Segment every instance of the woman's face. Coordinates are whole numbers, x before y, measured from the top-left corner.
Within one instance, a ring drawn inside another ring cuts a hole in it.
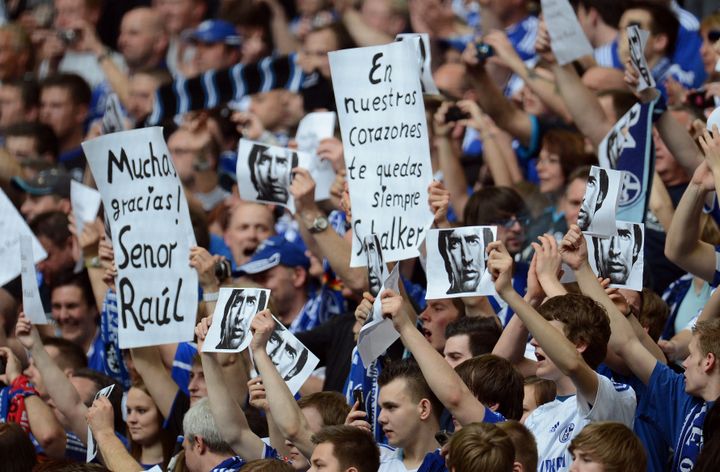
[[[537,171],[540,183],[539,185],[541,193],[553,193],[562,190],[565,180],[563,174],[559,155],[548,150],[547,146],[543,146],[540,153],[536,166]]]
[[[130,439],[143,446],[151,445],[157,440],[161,429],[162,418],[157,407],[150,396],[140,389],[134,387],[129,390],[127,400],[127,426]]]
[[[718,48],[715,47],[716,42],[713,42],[708,36],[711,32],[715,33],[720,30],[720,28],[715,29],[711,28],[704,28],[701,30],[702,44],[700,51],[701,56],[706,73],[710,74],[714,73],[717,62],[720,57],[718,54]],[[713,39],[715,39],[713,34]]]

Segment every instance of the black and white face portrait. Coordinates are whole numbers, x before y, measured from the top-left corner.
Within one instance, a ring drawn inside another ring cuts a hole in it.
[[[484,269],[484,248],[483,235],[479,233],[472,227],[440,231],[438,238],[438,251],[443,260],[450,287],[446,293],[451,294],[477,291]]]
[[[636,280],[639,271],[640,286],[642,282],[642,263],[637,263],[642,260],[643,238],[643,232],[640,224],[618,222],[617,235],[607,238],[592,237],[593,253],[595,266],[598,276],[610,279],[611,285],[616,286],[625,286],[629,288],[630,278],[634,275]]]
[[[593,167],[587,181],[585,195],[578,214],[578,225],[582,231],[588,230],[595,214],[602,206],[608,194],[609,182],[608,174],[606,170],[598,167]]]
[[[222,308],[222,319],[220,323],[220,339],[215,348],[221,350],[229,350],[236,351],[248,343],[251,336],[250,329],[250,325],[254,316],[266,307],[268,295],[266,290],[254,289],[233,289],[231,294]]]
[[[269,356],[283,379],[294,394],[302,385],[315,368],[319,360],[289,331],[276,320],[275,321],[276,326],[271,336],[266,347]]]
[[[370,234],[364,238],[364,247],[368,262],[369,291],[373,296],[377,296],[383,284],[385,274],[383,257],[382,256],[382,251],[378,237],[374,234]]]
[[[289,188],[292,177],[292,169],[298,165],[298,156],[296,152],[287,148],[271,147],[255,143],[251,148],[248,161],[251,180],[257,192],[257,200],[287,204],[289,198]]]

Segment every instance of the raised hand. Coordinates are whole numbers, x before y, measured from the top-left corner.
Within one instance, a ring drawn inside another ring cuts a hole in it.
[[[316,184],[309,171],[306,169],[299,167],[295,167],[293,170],[293,178],[289,190],[293,197],[295,202],[296,212],[301,213],[305,211],[317,209],[315,202],[315,192]]]
[[[584,237],[579,227],[573,223],[561,242],[559,250],[563,262],[568,265],[571,269],[576,270],[580,269],[585,264],[587,264],[587,245]]]
[[[433,180],[428,188],[428,202],[431,210],[434,215],[434,223],[436,228],[447,228],[450,226],[447,217],[450,200],[450,192],[446,190],[443,184],[437,180]]]
[[[272,333],[275,329],[275,323],[269,310],[266,309],[256,314],[251,324],[251,331],[253,335],[250,346],[253,353],[260,352],[265,352],[266,346],[270,338]]]
[[[32,325],[30,321],[26,316],[24,312],[21,312],[16,323],[15,332],[16,337],[23,346],[26,349],[30,351],[36,346],[40,346],[42,342],[37,328]]]
[[[487,245],[486,251],[489,255],[487,264],[488,269],[494,280],[496,290],[501,297],[513,290],[512,283],[512,278],[513,260],[504,245],[501,241],[494,241]]]
[[[265,388],[261,377],[257,376],[248,381],[249,401],[250,405],[260,410],[267,412],[269,411],[269,402],[267,401]]]
[[[406,314],[402,311],[403,300],[402,296],[393,290],[387,289],[381,293],[381,296],[382,309],[383,317],[391,319],[396,330],[399,332],[405,327],[412,326],[410,321]]]

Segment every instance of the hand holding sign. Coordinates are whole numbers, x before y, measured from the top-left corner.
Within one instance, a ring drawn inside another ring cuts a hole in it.
[[[15,332],[15,336],[25,349],[31,351],[35,345],[40,345],[42,342],[38,331],[32,324],[24,312],[21,312],[16,323]]]
[[[103,388],[96,393],[94,401],[87,413],[88,431],[87,435],[88,441],[86,456],[86,461],[91,462],[96,456],[98,451],[94,436],[94,434],[99,434],[104,432],[114,434],[114,413],[112,404],[108,398],[116,385],[112,384]]]
[[[487,249],[488,253],[488,269],[494,281],[496,291],[501,297],[505,297],[509,293],[514,290],[512,283],[512,277],[513,261],[504,245],[501,241],[494,241],[489,244]]]
[[[648,31],[642,30],[636,25],[632,25],[627,27],[626,31],[629,43],[629,50],[631,63],[639,75],[639,81],[636,91],[641,92],[649,88],[654,88],[656,84],[654,79],[650,71],[645,55],[645,47],[650,34]]]
[[[541,0],[543,15],[551,40],[551,46],[559,65],[565,65],[579,58],[593,55],[593,48],[585,35],[574,11],[568,0]]]
[[[267,352],[267,344],[272,334],[276,328],[275,322],[269,310],[263,310],[255,315],[252,320],[250,327],[252,334],[250,345],[251,351],[256,352],[262,350]]]

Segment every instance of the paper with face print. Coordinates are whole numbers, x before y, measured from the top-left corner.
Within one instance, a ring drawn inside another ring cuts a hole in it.
[[[541,0],[543,15],[551,41],[551,48],[559,64],[564,65],[572,62],[579,58],[593,55],[593,49],[583,30],[573,9],[568,0]]]
[[[21,235],[19,243],[20,247],[21,273],[23,310],[30,321],[34,324],[49,324],[40,298],[34,261],[32,243],[32,238],[27,235]]]
[[[97,445],[92,434],[90,427],[88,425],[88,430],[87,435],[88,441],[86,453],[86,462],[90,462],[94,460],[97,454],[98,450]],[[114,389],[114,383],[108,386],[103,388],[96,393],[94,400],[97,400],[100,396],[109,397]]]
[[[584,233],[588,235],[603,237],[609,237],[617,234],[616,221],[616,216],[620,195],[620,190],[623,180],[623,172],[615,170],[592,166],[587,182],[585,194],[579,211],[577,224]]]
[[[650,34],[649,32],[641,29],[636,25],[631,25],[626,28],[629,45],[630,58],[633,66],[639,74],[639,82],[636,90],[639,92],[655,87],[656,83],[651,73],[644,53],[646,44]]]
[[[446,229],[437,229],[429,231],[426,242],[427,258],[427,283],[426,300],[471,296],[495,295],[495,291],[491,277],[486,267],[487,255],[485,249],[488,243],[497,239],[497,226],[471,226]]]
[[[281,376],[285,381],[293,396],[298,392],[300,388],[315,370],[319,362],[318,358],[306,347],[286,328],[275,318],[273,317],[276,326],[269,340],[266,348],[268,354]]]
[[[0,286],[4,285],[12,280],[16,277],[21,274],[21,260],[16,256],[20,253],[19,240],[19,235],[25,235],[31,238],[32,242],[33,262],[36,264],[47,258],[47,254],[43,247],[30,229],[25,221],[5,193],[0,188],[0,234],[0,278]]]
[[[306,115],[299,123],[296,134],[296,139],[298,150],[307,154],[312,157],[308,170],[315,181],[315,200],[320,201],[330,199],[330,189],[335,179],[336,175],[331,162],[326,160],[321,160],[317,155],[317,150],[318,146],[323,139],[332,138],[334,135],[336,116],[334,112],[314,112]]]
[[[240,139],[238,150],[238,156],[236,169],[239,193],[242,200],[278,205],[288,208],[291,212],[295,212],[294,198],[290,192],[290,187],[292,180],[292,169],[299,166],[307,168],[312,166],[312,157],[306,153],[278,146],[272,146],[261,143]]]
[[[102,119],[102,134],[104,135],[126,130],[124,119],[124,115],[122,111],[122,107],[120,103],[119,98],[116,93],[111,93],[106,97],[105,112]]]
[[[395,36],[395,41],[412,41],[415,46],[416,51],[420,68],[420,78],[423,94],[428,95],[439,95],[439,91],[432,76],[432,70],[431,65],[432,61],[429,35],[426,33],[416,34],[418,33],[402,33]]]
[[[250,327],[253,318],[259,312],[266,309],[270,294],[270,290],[254,288],[221,288],[218,297],[213,314],[213,320],[203,345],[202,352],[240,352],[248,347],[252,338]]]
[[[366,368],[376,359],[386,351],[400,336],[394,327],[391,319],[383,318],[381,304],[381,298],[377,296],[373,305],[372,311],[359,332],[357,345],[359,354],[363,363]],[[398,268],[400,264],[396,264],[391,272],[385,279],[379,292],[381,294],[385,289],[389,289],[398,292],[399,276]]]
[[[610,278],[610,287],[617,288],[624,288],[639,291],[643,289],[644,245],[644,224],[618,221],[617,226],[617,235],[606,238],[586,235],[588,250],[588,258],[594,273],[601,278]]]
[[[387,272],[383,257],[379,239],[376,234],[370,234],[364,238],[364,250],[368,259],[367,263],[368,271],[369,291],[373,296],[377,296],[380,292],[383,282],[387,276]]]

